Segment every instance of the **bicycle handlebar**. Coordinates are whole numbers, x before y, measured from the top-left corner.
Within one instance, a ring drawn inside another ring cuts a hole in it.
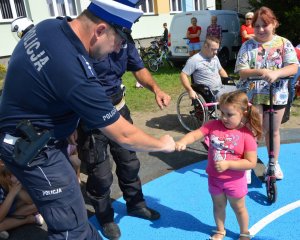
[[[246,78],[251,81],[255,81],[266,80],[261,76],[253,76]],[[279,79],[282,80],[288,79],[292,79],[295,77],[293,76],[289,76],[280,78],[276,79],[279,80]]]

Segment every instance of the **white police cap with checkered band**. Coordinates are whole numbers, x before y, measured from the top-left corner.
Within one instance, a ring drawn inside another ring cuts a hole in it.
[[[125,5],[115,1],[109,0],[91,0],[91,2],[87,9],[94,15],[98,17],[106,22],[116,29],[119,34],[125,39],[131,41],[132,39],[130,35],[132,26],[134,22],[135,22],[142,16],[143,12],[136,8]]]

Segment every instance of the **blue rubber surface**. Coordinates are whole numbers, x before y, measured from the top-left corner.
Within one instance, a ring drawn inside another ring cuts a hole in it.
[[[207,177],[205,170],[207,161],[203,161],[170,173],[143,185],[143,190],[148,206],[153,208],[161,213],[161,218],[154,222],[137,218],[127,216],[125,203],[123,199],[119,199],[113,203],[115,211],[115,221],[120,226],[122,234],[121,240],[135,240],[139,239],[150,240],[170,239],[175,240],[187,239],[191,240],[208,239],[215,225],[212,213],[212,204],[207,185]],[[250,217],[250,222],[249,226],[251,233],[256,233],[253,239],[262,240],[271,240],[300,239],[300,160],[299,155],[296,151],[300,149],[300,143],[281,144],[280,160],[281,166],[284,173],[284,180],[277,181],[278,197],[277,201],[271,205],[267,201],[265,184],[256,177],[252,170],[252,184],[248,186],[249,190],[246,201]],[[238,239],[239,227],[232,209],[228,206],[225,226],[228,233],[224,239]],[[258,149],[259,156],[266,164],[268,160],[267,152],[265,147]],[[99,230],[100,228],[94,216],[89,219]]]

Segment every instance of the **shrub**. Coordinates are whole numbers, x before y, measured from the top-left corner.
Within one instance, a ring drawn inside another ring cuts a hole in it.
[[[4,64],[0,64],[0,73],[2,74],[6,73],[6,68]]]
[[[3,84],[5,75],[6,73],[6,69],[5,65],[1,64],[0,65],[0,89],[2,89]]]

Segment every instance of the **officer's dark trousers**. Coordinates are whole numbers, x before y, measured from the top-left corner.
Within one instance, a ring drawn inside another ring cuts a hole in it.
[[[80,240],[100,240],[101,238],[95,228],[88,222],[86,209],[79,184],[75,172],[67,158],[66,145],[58,147],[56,146],[49,147],[38,155],[33,163],[34,166],[29,168],[22,168],[15,164],[12,158],[13,150],[14,146],[9,144],[3,143],[4,136],[0,135],[0,150],[1,158],[14,175],[16,176],[30,195],[47,224],[48,228],[48,238],[51,240],[73,239]]]
[[[118,177],[119,186],[123,193],[123,196],[126,202],[127,209],[141,208],[146,206],[141,187],[141,182],[138,174],[140,167],[140,163],[135,152],[126,150],[116,143],[110,140],[99,131],[96,131],[95,136],[98,159],[95,161],[98,163],[87,164],[88,178],[86,187],[87,193],[95,209],[97,218],[101,225],[108,222],[112,222],[114,218],[114,211],[111,204],[110,195],[110,189],[113,179],[109,158],[107,152],[108,144],[110,147],[110,151],[116,164],[116,173]],[[127,120],[132,123],[129,108],[125,105],[119,112]]]

